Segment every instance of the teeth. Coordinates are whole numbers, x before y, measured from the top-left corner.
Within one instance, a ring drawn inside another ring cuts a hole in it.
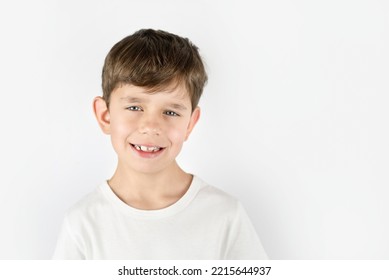
[[[147,152],[156,152],[160,150],[161,148],[156,146],[152,147],[150,147],[139,145],[134,144],[134,146],[137,150]]]

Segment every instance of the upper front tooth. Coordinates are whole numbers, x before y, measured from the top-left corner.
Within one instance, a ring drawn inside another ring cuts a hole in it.
[[[158,151],[160,148],[161,147],[153,146],[150,147],[139,145],[134,144],[134,147],[138,150],[140,150],[146,152]]]
[[[148,148],[149,147],[144,146],[140,146],[140,149],[143,151],[149,151]]]
[[[157,150],[160,148],[153,146],[155,147],[140,146],[140,149],[143,151],[148,152]]]

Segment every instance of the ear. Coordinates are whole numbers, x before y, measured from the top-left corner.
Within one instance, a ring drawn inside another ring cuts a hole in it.
[[[110,115],[109,110],[105,101],[102,97],[95,97],[93,101],[93,108],[95,116],[100,127],[105,134],[110,134]]]
[[[190,121],[188,125],[187,131],[185,139],[185,142],[189,137],[193,129],[197,123],[200,117],[200,107],[196,107],[192,113],[191,116]]]

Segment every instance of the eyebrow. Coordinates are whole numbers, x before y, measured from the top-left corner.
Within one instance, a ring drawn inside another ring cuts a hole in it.
[[[128,96],[124,97],[121,97],[120,100],[125,102],[132,103],[142,103],[146,102],[145,100],[140,98]],[[181,110],[184,111],[189,109],[184,105],[180,103],[172,103],[167,106],[177,110]]]
[[[121,97],[120,100],[131,103],[141,103],[145,101],[143,99],[134,97],[127,96],[125,97]]]
[[[170,107],[174,108],[172,109],[183,110],[183,111],[187,110],[187,107],[182,104],[174,103],[175,104],[170,104]]]

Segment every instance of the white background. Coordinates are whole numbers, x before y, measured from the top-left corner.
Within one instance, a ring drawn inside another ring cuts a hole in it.
[[[364,0],[294,1],[156,1],[0,1],[0,91],[1,95],[0,196],[0,259],[50,259],[64,213],[74,203],[112,175],[116,161],[109,138],[101,133],[94,119],[91,105],[94,96],[101,95],[101,70],[105,56],[114,43],[141,28],[163,29],[191,39],[199,47],[207,65],[210,79],[201,102],[202,118],[178,159],[186,170],[238,197],[245,206],[271,259],[389,259],[389,178],[388,86],[389,62],[389,6],[387,1]]]

